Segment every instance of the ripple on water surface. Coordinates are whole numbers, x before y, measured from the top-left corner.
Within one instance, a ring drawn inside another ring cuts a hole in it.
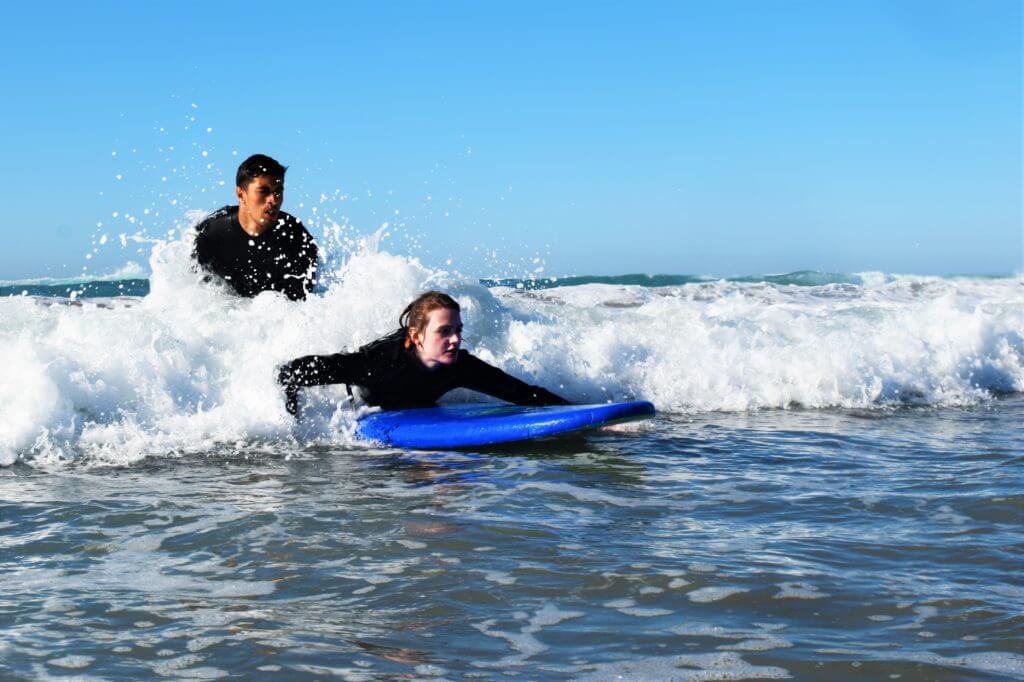
[[[906,679],[1010,679],[1024,676],[1020,580],[1024,567],[1020,496],[1023,403],[1007,398],[977,427],[969,410],[901,410],[868,419],[839,412],[778,412],[662,418],[638,435],[608,433],[486,453],[416,453],[319,447],[284,453],[254,448],[186,455],[119,468],[41,470],[18,464],[0,471],[1,570],[0,623],[4,636],[0,676],[134,679],[139,677],[204,678],[277,672],[292,677],[480,679],[513,672],[526,679]]]

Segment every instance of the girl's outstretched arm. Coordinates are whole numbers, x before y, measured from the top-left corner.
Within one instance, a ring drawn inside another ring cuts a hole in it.
[[[534,406],[561,405],[570,405],[570,402],[540,386],[530,385],[479,359],[463,350],[458,360],[459,382],[460,386],[484,393],[515,404]]]
[[[370,368],[365,353],[341,353],[329,355],[310,355],[297,358],[279,368],[278,381],[285,389],[286,410],[293,415],[297,415],[298,405],[298,392],[300,387],[343,383],[348,384],[364,384],[369,376]]]

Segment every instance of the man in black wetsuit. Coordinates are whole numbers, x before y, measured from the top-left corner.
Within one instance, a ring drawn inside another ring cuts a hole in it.
[[[450,390],[461,387],[481,392],[519,405],[566,405],[570,403],[561,397],[541,387],[528,384],[477,358],[461,347],[462,327],[459,304],[446,294],[430,291],[420,296],[407,307],[400,318],[400,329],[351,353],[302,356],[281,367],[278,379],[285,389],[287,411],[296,416],[298,408],[298,391],[300,387],[343,383],[362,387],[362,396],[366,403],[386,410],[430,406]]]
[[[304,300],[314,284],[317,267],[318,249],[312,237],[299,220],[280,210],[283,200],[285,167],[269,156],[259,154],[248,157],[239,167],[236,176],[236,191],[238,206],[226,206],[213,213],[198,225],[193,257],[205,271],[222,278],[242,297],[252,297],[266,290],[283,292],[290,300]]]

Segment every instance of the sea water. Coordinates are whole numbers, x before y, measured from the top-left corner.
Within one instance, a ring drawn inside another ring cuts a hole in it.
[[[726,280],[692,277],[524,281],[471,279],[382,251],[371,240],[326,279],[318,294],[299,304],[270,293],[245,301],[196,280],[185,239],[156,244],[149,273],[98,282],[4,282],[0,313],[0,677],[100,679],[254,677],[376,679],[1020,679],[1024,667],[1024,279],[808,274]],[[301,424],[286,414],[274,367],[296,356],[352,349],[394,328],[404,304],[426,287],[451,291],[463,305],[467,348],[487,361],[580,403],[647,398],[660,410],[653,421],[583,435],[472,451],[420,452],[383,449],[353,437],[355,418],[365,411],[336,386],[307,390]]]

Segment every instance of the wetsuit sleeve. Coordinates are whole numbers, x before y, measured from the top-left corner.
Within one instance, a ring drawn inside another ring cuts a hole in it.
[[[572,404],[563,398],[541,387],[528,384],[479,359],[467,352],[462,352],[457,364],[459,369],[458,386],[481,392],[515,404],[532,406],[567,405]]]
[[[215,211],[205,218],[196,228],[196,235],[192,257],[206,275],[203,281],[209,281],[212,274],[230,281],[231,268],[225,261],[223,250],[222,238],[218,235],[223,232],[217,228],[226,220],[231,221],[231,216],[228,206]]]
[[[311,355],[300,357],[284,365],[279,368],[278,381],[285,389],[286,407],[291,414],[296,415],[298,392],[300,387],[343,383],[364,385],[372,372],[371,361],[366,354],[357,352],[328,355]]]
[[[197,232],[192,255],[194,259],[202,269],[209,271],[211,268],[213,260],[213,254],[210,247],[210,239],[207,233],[207,229],[212,219],[207,217],[196,229]]]

